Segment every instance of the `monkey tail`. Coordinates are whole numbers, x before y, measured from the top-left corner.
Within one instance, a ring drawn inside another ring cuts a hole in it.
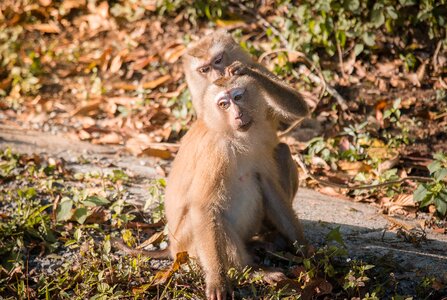
[[[171,259],[169,248],[168,248],[161,250],[150,250],[152,251],[141,249],[134,249],[127,246],[124,242],[119,239],[115,238],[111,238],[112,244],[117,249],[122,251],[128,255],[133,256],[143,256],[150,257],[154,259]]]

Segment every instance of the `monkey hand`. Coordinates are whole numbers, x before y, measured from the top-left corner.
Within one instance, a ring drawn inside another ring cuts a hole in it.
[[[245,64],[239,61],[234,61],[230,66],[226,67],[225,72],[226,77],[239,76],[243,75],[247,75],[249,72],[249,67]]]

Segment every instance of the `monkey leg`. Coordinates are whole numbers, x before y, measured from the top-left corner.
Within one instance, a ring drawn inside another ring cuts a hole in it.
[[[298,241],[299,244],[303,245],[307,245],[307,242],[304,236],[303,230],[299,220],[294,211],[291,203],[279,184],[266,176],[261,176],[259,178],[264,201],[264,208],[267,219],[274,225],[277,230],[291,241]]]
[[[288,198],[291,203],[292,203],[296,193],[298,189],[298,173],[296,165],[293,159],[288,145],[284,143],[280,143],[276,146],[274,155],[278,170],[280,184]]]
[[[222,300],[226,298],[227,291],[230,289],[226,274],[229,266],[242,267],[240,266],[248,265],[250,260],[243,241],[231,224],[225,222],[222,211],[215,212],[217,208],[204,207],[201,205],[193,205],[190,218],[192,225],[194,247],[193,252],[195,252],[204,271],[206,287],[206,295],[208,299],[213,299]],[[216,199],[212,204],[217,202]]]
[[[296,165],[293,159],[288,145],[284,143],[279,143],[274,150],[274,156],[278,171],[279,183],[287,198],[290,203],[293,203],[294,198],[298,188],[298,173]],[[265,218],[260,233],[260,239],[257,244],[261,248],[267,249],[273,251],[281,251],[289,249],[290,245],[286,237],[279,233],[274,224],[267,218]]]

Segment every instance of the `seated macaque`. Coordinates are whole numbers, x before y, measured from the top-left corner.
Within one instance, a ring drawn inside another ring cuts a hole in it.
[[[237,65],[237,71],[228,69],[228,74],[237,74],[234,76],[221,78],[208,85],[202,96],[206,104],[197,119],[183,139],[168,179],[165,204],[171,257],[175,257],[176,253],[186,251],[193,257],[197,258],[204,272],[207,299],[224,299],[229,287],[226,274],[230,267],[240,268],[252,265],[251,257],[247,251],[247,244],[260,230],[265,218],[283,235],[291,241],[296,241],[301,244],[306,243],[300,223],[293,209],[288,195],[280,183],[280,173],[275,155],[275,149],[278,145],[276,129],[271,122],[270,103],[265,100],[268,87],[241,65]]]

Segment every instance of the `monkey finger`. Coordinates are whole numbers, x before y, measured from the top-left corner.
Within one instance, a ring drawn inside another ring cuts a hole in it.
[[[246,70],[247,70],[246,66],[241,62],[240,61],[236,61],[226,68],[226,72],[227,76],[244,75],[246,74]]]

